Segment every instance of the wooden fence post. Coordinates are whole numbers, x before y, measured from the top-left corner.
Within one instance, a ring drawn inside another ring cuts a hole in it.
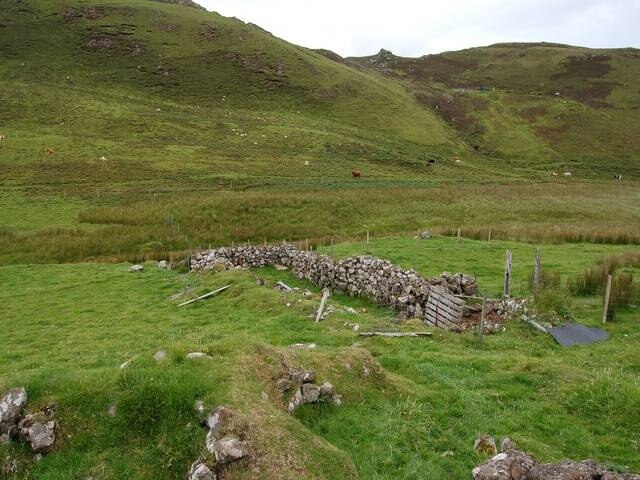
[[[334,240],[332,236],[330,244],[330,257],[333,257],[333,248]]]
[[[607,279],[607,283],[604,300],[602,323],[605,324],[607,323],[608,310],[609,306],[610,295],[612,282],[612,275],[608,275]]]
[[[489,229],[488,239],[489,243],[491,241],[492,233],[492,229]]]
[[[534,271],[533,285],[534,293],[538,293],[541,285],[541,254],[540,247],[537,247],[536,251]]]
[[[479,328],[479,338],[480,342],[483,342],[483,333],[485,321],[486,300],[486,294],[483,294],[483,300],[481,316]]]
[[[457,243],[460,243],[461,237],[461,227],[458,227],[457,234]]]
[[[509,251],[507,251],[506,254],[505,270],[504,285],[504,291],[503,296],[509,299],[510,295],[511,274],[512,260],[512,253]]]

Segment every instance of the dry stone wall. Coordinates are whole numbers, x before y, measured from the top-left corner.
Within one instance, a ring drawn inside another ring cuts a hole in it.
[[[227,247],[201,252],[191,257],[190,263],[191,269],[203,271],[224,268],[242,267],[257,268],[269,265],[283,265],[291,268],[295,275],[309,280],[320,287],[354,296],[363,296],[380,305],[384,305],[394,309],[406,318],[415,317],[424,318],[430,290],[437,285],[452,294],[475,294],[477,289],[475,278],[459,274],[451,275],[446,273],[439,277],[428,279],[423,277],[413,270],[405,270],[385,260],[369,256],[354,256],[341,260],[335,260],[328,256],[298,249],[291,245],[257,247],[259,246],[248,246]]]

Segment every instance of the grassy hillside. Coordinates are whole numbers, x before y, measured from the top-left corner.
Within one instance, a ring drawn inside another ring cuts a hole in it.
[[[607,176],[619,173],[637,176],[640,168],[640,145],[637,132],[640,121],[640,49],[591,49],[554,44],[501,44],[416,58],[401,58],[385,50],[372,57],[348,59],[348,63],[378,72],[387,77],[398,79],[410,85],[419,100],[438,114],[483,154],[491,157],[508,169],[519,170],[523,168],[565,170],[584,176]]]
[[[551,229],[567,230],[546,238],[639,242],[637,199],[638,151],[638,62],[635,50],[600,52],[554,45],[505,45],[405,60],[386,52],[368,59],[346,59],[292,45],[251,24],[204,11],[191,2],[0,0],[0,136],[0,253],[2,263],[42,262],[166,255],[213,243],[358,236],[368,227],[380,233],[406,232],[426,227],[502,230],[505,237],[537,239]],[[549,170],[573,171],[574,179],[548,179]],[[622,183],[610,179],[615,172],[625,175]],[[352,179],[351,170],[360,170],[363,178]],[[425,166],[428,159],[439,161],[435,167]]]
[[[94,477],[100,479],[183,479],[190,464],[203,450],[205,434],[191,405],[200,398],[210,407],[225,403],[237,413],[234,422],[251,444],[251,458],[227,471],[225,479],[326,479],[469,478],[472,467],[484,458],[473,451],[473,441],[481,432],[510,437],[544,461],[590,457],[623,468],[640,469],[637,366],[638,319],[636,311],[627,308],[607,327],[612,339],[590,347],[563,348],[524,324],[509,323],[506,332],[487,337],[481,345],[473,335],[435,331],[431,339],[360,339],[345,322],[357,322],[363,332],[374,328],[423,330],[419,322],[393,323],[388,311],[362,300],[340,296],[330,297],[337,311],[317,326],[309,317],[319,302],[320,291],[286,272],[265,269],[255,272],[268,283],[260,287],[251,272],[243,271],[199,275],[160,270],[151,262],[141,274],[127,273],[127,265],[45,265],[0,267],[3,341],[0,345],[0,363],[11,366],[0,371],[0,391],[19,385],[27,386],[31,409],[56,401],[61,433],[56,452],[33,464],[25,447],[0,444],[0,458],[10,455],[20,460],[20,474],[7,478],[45,480]],[[526,244],[437,238],[419,243],[407,238],[375,239],[371,250],[427,274],[460,268],[478,274],[481,290],[494,294],[501,282],[504,250],[514,250],[514,291],[525,294],[534,248]],[[343,406],[305,406],[294,416],[288,415],[273,381],[286,365],[313,368],[320,379],[331,381],[343,396]],[[579,273],[602,255],[623,251],[624,247],[581,245],[543,245],[543,265],[565,277]],[[598,326],[600,311],[597,298],[575,298],[572,310],[578,320]],[[177,308],[178,301],[229,283],[234,285],[222,295],[191,307]],[[279,280],[314,291],[311,298],[280,293],[269,287]],[[184,354],[203,350],[214,358],[210,361],[187,361]],[[317,342],[316,350],[298,352],[288,346],[298,342]],[[337,255],[361,252],[361,244],[336,246]],[[151,357],[160,348],[169,351],[169,359],[159,365]],[[344,305],[359,309],[358,315],[341,310]],[[109,407],[116,405],[115,416],[108,415]],[[129,359],[126,370],[118,366]]]

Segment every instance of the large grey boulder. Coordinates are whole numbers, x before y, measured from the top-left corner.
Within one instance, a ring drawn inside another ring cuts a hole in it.
[[[214,472],[211,471],[207,465],[198,460],[191,465],[188,476],[188,480],[217,480],[217,477]]]
[[[137,264],[129,267],[129,272],[135,273],[140,272],[144,270],[144,266],[142,265]]]
[[[220,440],[217,440],[211,430],[207,436],[206,445],[208,451],[212,453],[215,457],[216,462],[221,463],[228,463],[236,461],[244,457],[248,454],[248,447],[246,443],[241,441],[237,438],[232,436],[226,437]]]
[[[8,440],[14,437],[17,433],[17,426],[23,410],[27,402],[27,394],[25,388],[17,388],[9,391],[0,401],[0,439]]]
[[[161,260],[158,264],[158,267],[161,269],[170,269],[170,264],[169,262],[165,260]]]

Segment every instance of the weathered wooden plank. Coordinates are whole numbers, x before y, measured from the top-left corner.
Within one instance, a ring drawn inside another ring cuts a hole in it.
[[[414,337],[431,336],[433,332],[362,332],[358,335],[365,337],[372,337],[376,336],[396,338],[401,337]]]
[[[431,293],[428,298],[432,298],[440,303],[442,303],[452,306],[450,307],[458,308],[464,305],[465,303],[463,299],[455,297],[452,295],[447,294],[445,295],[441,294],[437,294]]]
[[[178,307],[180,307],[185,306],[210,297],[229,288],[231,284],[224,287],[220,288],[216,290],[200,296],[194,299],[185,302],[178,305]]]
[[[435,310],[427,313],[424,319],[428,320],[434,324],[441,327],[444,325],[452,326],[456,326],[457,322],[452,321],[450,318],[439,314],[439,312],[437,316]]]
[[[445,304],[439,303],[437,301],[430,299],[427,303],[427,309],[433,309],[437,308],[439,312],[448,317],[453,317],[454,319],[458,319],[461,313],[462,308],[453,308]]]

